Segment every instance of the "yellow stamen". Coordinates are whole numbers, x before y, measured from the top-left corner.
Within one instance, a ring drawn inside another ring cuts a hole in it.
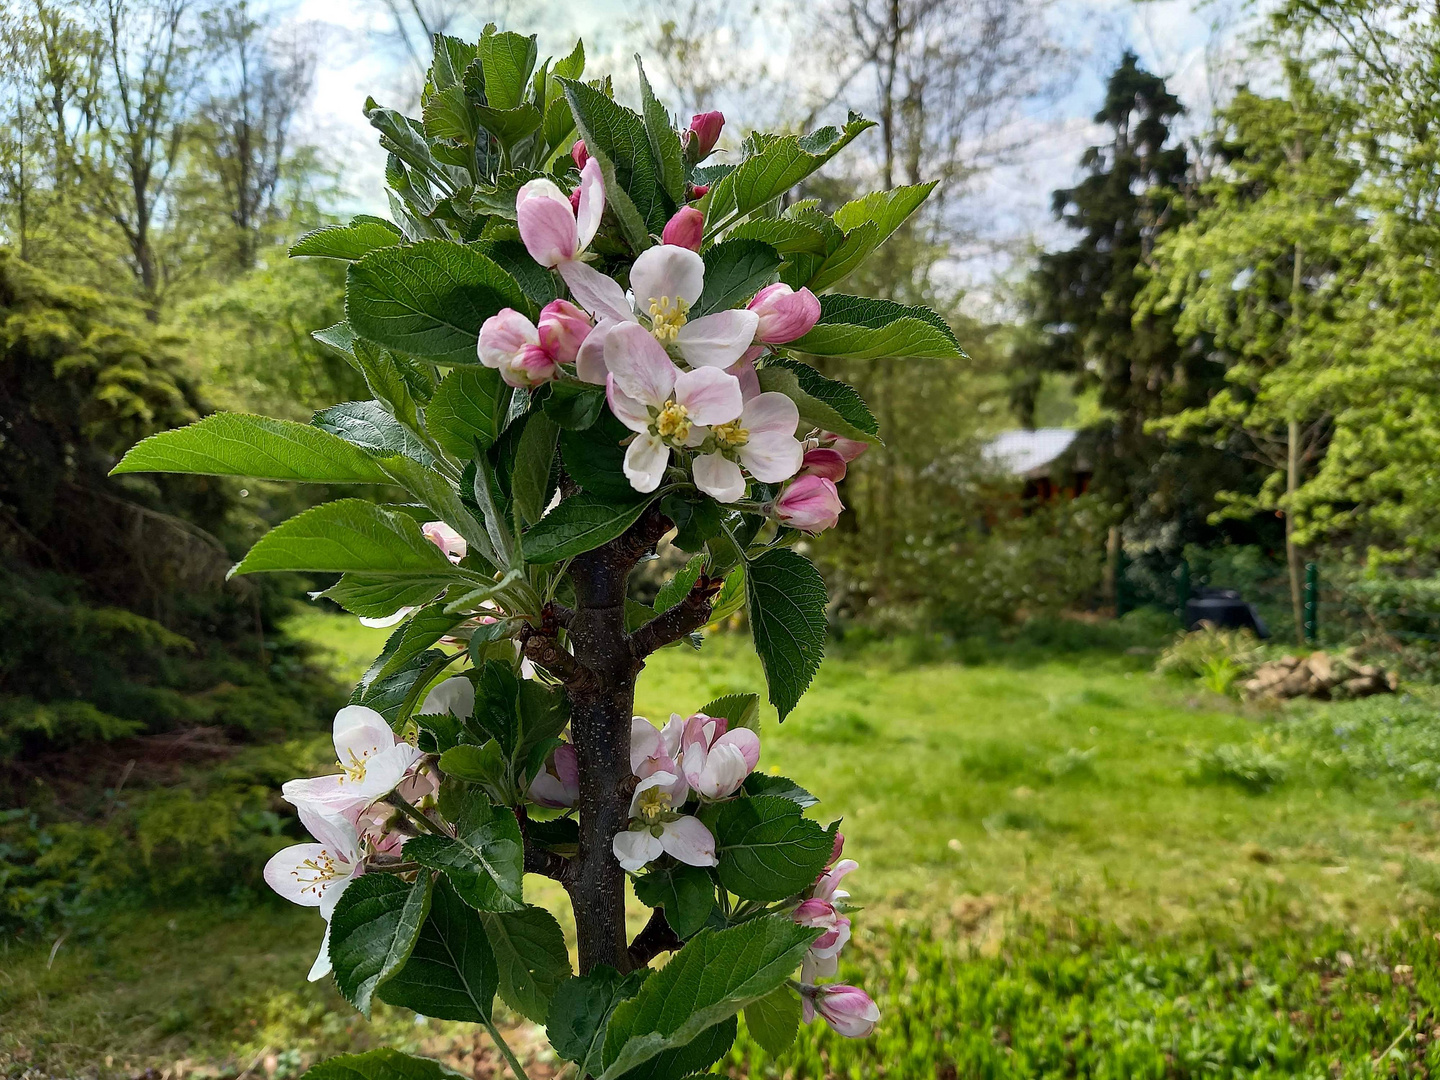
[[[712,430],[718,444],[723,448],[734,448],[745,445],[748,441],[749,435],[748,429],[741,426],[740,421],[736,420],[728,423],[715,426]]]
[[[292,876],[303,885],[301,893],[312,892],[318,897],[327,883],[341,876],[336,860],[323,848],[317,858],[305,860],[292,872]],[[302,871],[308,871],[310,876],[302,876]]]
[[[366,774],[366,755],[357,758],[353,750],[349,751],[350,761],[348,765],[342,761],[337,761],[337,765],[343,770],[346,780],[357,783],[363,781]]]
[[[647,825],[653,825],[658,823],[660,818],[671,810],[671,800],[669,792],[661,787],[653,787],[640,792],[637,808],[640,819]]]
[[[679,330],[687,321],[689,304],[681,298],[659,297],[651,301],[649,308],[653,336],[662,343],[674,342]]]
[[[671,439],[682,444],[688,439],[691,429],[687,408],[671,400],[661,409],[655,423],[656,432],[660,437]]]

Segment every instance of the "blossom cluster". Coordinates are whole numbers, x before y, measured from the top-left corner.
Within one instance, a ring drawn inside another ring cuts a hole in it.
[[[535,262],[558,273],[574,298],[550,301],[535,321],[508,307],[486,321],[479,334],[478,357],[513,387],[532,388],[565,378],[604,387],[610,412],[632,432],[624,459],[623,472],[637,492],[657,490],[674,460],[686,469],[696,488],[724,504],[745,497],[749,478],[766,485],[787,485],[767,507],[780,524],[813,534],[833,526],[842,508],[836,483],[865,445],[820,432],[804,443],[797,436],[801,416],[795,402],[783,393],[762,390],[755,365],[769,347],[799,340],[813,328],[821,316],[820,302],[810,290],[775,282],[759,290],[745,305],[691,317],[705,287],[705,263],[699,253],[704,236],[704,215],[695,206],[683,206],[664,227],[660,243],[640,253],[628,270],[628,289],[587,262],[605,207],[604,181],[599,166],[580,142],[571,154],[581,171],[578,185],[569,197],[548,177],[530,180],[517,192],[516,213],[521,240]],[[715,113],[696,117],[687,138],[699,153],[714,145],[724,118]],[[707,189],[691,188],[692,197],[699,198]]]

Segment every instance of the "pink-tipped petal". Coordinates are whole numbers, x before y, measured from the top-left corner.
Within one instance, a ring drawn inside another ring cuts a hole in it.
[[[550,179],[538,178],[524,184],[517,194],[517,223],[521,238],[532,258],[541,265],[552,268],[575,258],[579,251],[576,218],[568,197]]]
[[[611,319],[618,322],[634,322],[635,318],[623,289],[617,282],[585,263],[577,261],[567,261],[559,264],[559,271],[578,304],[598,319]]]
[[[611,377],[622,392],[647,406],[660,408],[668,401],[677,383],[678,370],[658,341],[644,328],[634,323],[621,323],[608,332],[605,342],[605,362]],[[694,422],[704,423],[692,416]]]
[[[699,298],[703,289],[704,261],[697,252],[678,246],[664,244],[649,247],[637,257],[631,269],[630,280],[637,310],[648,315],[652,302],[682,300],[686,306],[693,305]]]
[[[693,141],[695,160],[700,160],[709,155],[718,141],[725,122],[723,114],[719,111],[710,111],[693,116],[688,132],[689,139]]]
[[[629,831],[616,834],[612,842],[612,851],[624,870],[633,873],[639,872],[649,863],[665,852],[661,840],[647,831]]]
[[[757,318],[754,313],[743,309],[730,309],[701,317],[687,323],[678,330],[676,344],[681,354],[689,364],[695,367],[730,368],[740,360],[751,347]]]
[[[650,417],[644,404],[630,397],[618,388],[613,377],[607,374],[606,379],[606,390],[607,402],[613,415],[632,431],[643,434],[648,432]]]
[[[804,336],[818,321],[821,315],[820,303],[807,287],[796,292],[782,282],[765,287],[756,295],[747,307],[758,315],[756,341],[774,344],[786,343]]]
[[[578,351],[592,330],[591,320],[580,308],[566,300],[558,299],[549,303],[542,309],[537,327],[540,346],[561,364],[575,362]]]
[[[703,823],[693,817],[683,816],[663,825],[660,842],[665,852],[686,865],[706,867],[719,865],[715,850],[715,839]]]
[[[524,315],[513,309],[505,308],[485,321],[478,336],[477,353],[483,365],[504,371],[528,346],[539,346],[539,331]]]
[[[684,206],[667,223],[662,232],[662,243],[690,249],[696,252],[700,250],[703,237],[704,215],[694,207]]]
[[[794,436],[771,431],[763,431],[751,435],[748,443],[738,448],[737,452],[743,464],[755,478],[765,483],[780,483],[795,475],[799,471],[803,458],[803,447]]]
[[[741,754],[745,762],[747,775],[757,767],[760,757],[760,740],[757,733],[747,728],[736,728],[727,731],[716,740],[715,746],[727,745],[734,746]]]
[[[788,486],[776,502],[775,515],[782,524],[813,535],[836,525],[843,508],[836,486],[832,481],[818,476],[801,476]]]
[[[602,217],[605,203],[604,183],[598,161],[589,158],[581,169],[580,196],[576,215],[577,243],[576,254],[586,249],[594,238]]]
[[[693,464],[693,472],[696,485],[701,491],[722,503],[732,503],[745,494],[745,481],[740,467],[718,453],[697,455]]]
[[[733,376],[717,368],[699,368],[688,372],[681,373],[675,378],[673,386],[676,402],[685,407],[692,423],[708,426],[727,423],[736,419],[741,415],[744,404],[738,380]]]
[[[784,394],[772,391],[763,393],[745,403],[741,419],[742,426],[748,430],[752,436],[763,433],[778,433],[794,437],[800,422],[798,407],[793,400]]]
[[[604,360],[604,343],[609,330],[617,325],[615,321],[607,318],[599,321],[584,339],[577,351],[575,360],[577,377],[585,382],[601,386],[605,385],[608,372]]]
[[[805,451],[801,467],[804,474],[822,477],[838,484],[845,477],[847,469],[845,458],[839,452],[831,448],[816,448]]]

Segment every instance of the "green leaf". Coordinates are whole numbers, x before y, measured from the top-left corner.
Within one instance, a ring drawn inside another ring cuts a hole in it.
[[[483,367],[466,367],[453,370],[441,381],[426,410],[426,423],[431,436],[447,451],[464,462],[474,455],[476,441],[486,450],[493,444],[503,428],[512,395],[496,370]]]
[[[822,313],[820,321],[803,337],[789,344],[787,348],[820,356],[843,356],[860,359],[891,357],[941,359],[961,359],[965,357],[951,329],[938,314],[925,308],[903,306],[892,301],[838,294],[820,296]]]
[[[331,600],[352,614],[367,618],[382,618],[390,616],[403,607],[417,607],[430,602],[454,580],[451,576],[427,578],[422,576],[408,579],[377,578],[361,574],[346,573],[330,588],[314,594]]]
[[[613,167],[617,189],[626,193],[649,232],[659,233],[677,206],[662,187],[660,168],[651,151],[649,134],[644,121],[638,114],[616,103],[599,90],[577,81],[562,78],[561,83],[580,132],[592,156],[597,152]],[[612,204],[612,187],[606,186],[607,204]]]
[[[555,62],[552,75],[557,78],[578,79],[583,74],[585,66],[585,54],[583,41],[577,40],[575,47],[569,55]]]
[[[366,216],[353,219],[350,224],[328,226],[308,233],[295,242],[288,251],[291,257],[311,256],[354,261],[374,250],[399,244],[404,239],[399,229],[391,223],[378,218]]]
[[[368,1018],[372,996],[376,988],[399,971],[410,957],[431,904],[431,875],[423,873],[410,885],[391,875],[367,874],[351,881],[338,901],[330,922],[329,947],[335,982],[347,1000]]]
[[[524,418],[524,428],[520,436],[511,475],[512,502],[526,525],[539,522],[553,491],[550,485],[559,426],[542,411],[533,411]]]
[[[480,670],[476,688],[477,694],[473,721],[474,727],[497,740],[506,759],[513,759],[520,744],[519,688],[520,682],[510,664],[496,660],[487,660]]]
[[[521,241],[514,239],[496,239],[477,244],[483,251],[515,280],[535,308],[539,309],[559,297],[556,274],[537,263],[531,257]],[[513,188],[509,193],[508,216],[513,218],[515,193]]]
[[[600,168],[608,208],[618,221],[625,238],[635,252],[640,252],[651,246],[650,226],[641,210],[622,186],[615,165],[603,151],[597,149],[590,153]]]
[[[659,614],[669,610],[685,599],[704,570],[708,562],[708,555],[702,553],[696,555],[658,590],[653,606],[655,613]]]
[[[653,499],[643,497],[633,502],[617,504],[609,498],[583,492],[564,500],[525,534],[522,541],[526,562],[549,564],[593,549],[619,536],[640,517]]]
[[[404,363],[400,358],[366,340],[358,339],[354,342],[355,367],[362,373],[371,392],[401,423],[413,431],[419,428],[418,411],[412,389],[412,380],[407,378]]]
[[[538,129],[543,121],[543,115],[537,107],[527,103],[511,109],[498,109],[487,106],[475,106],[475,111],[482,126],[504,146],[508,148]]]
[[[554,1050],[560,1056],[579,1065],[580,1076],[600,1072],[606,1024],[615,1007],[622,1001],[633,996],[650,974],[648,970],[637,970],[622,976],[615,968],[600,964],[586,974],[568,979],[558,987],[552,999],[546,1034]]]
[[[110,473],[156,472],[243,476],[265,479],[326,483],[386,483],[384,474],[368,456],[337,436],[304,424],[239,413],[216,413],[192,424],[153,435],[133,446]]]
[[[373,579],[423,578],[427,581],[452,581],[461,576],[439,549],[424,537],[413,519],[358,499],[345,499],[317,506],[277,526],[259,540],[241,562],[231,571],[232,575],[266,571],[363,572]]]
[[[477,138],[479,123],[477,117],[479,109],[467,96],[462,85],[456,84],[431,93],[424,101],[422,115],[423,126],[426,134],[431,140],[447,140],[467,146],[473,146]]]
[[[462,744],[447,750],[440,756],[439,767],[444,775],[498,790],[506,786],[507,764],[498,740],[493,738],[481,746]]]
[[[703,291],[694,309],[694,317],[732,308],[748,301],[763,287],[774,282],[781,263],[780,253],[766,243],[751,239],[730,239],[714,245],[704,252],[705,269]]]
[[[788,548],[767,549],[746,566],[746,599],[754,643],[766,675],[770,701],[777,708],[782,723],[808,687],[823,657],[826,628],[825,608],[828,600],[822,576],[805,557]]]
[[[751,693],[740,693],[727,695],[714,699],[700,708],[699,712],[712,717],[723,717],[729,721],[729,729],[739,727],[759,731],[759,695]]]
[[[410,1009],[424,1016],[445,1020],[478,1023],[490,1020],[498,981],[496,963],[479,915],[461,899],[454,887],[442,876],[435,881],[429,916],[422,925],[412,953],[403,968],[380,986],[377,997],[388,1004]]]
[[[799,804],[778,795],[729,800],[721,805],[713,827],[716,838],[720,881],[728,890],[745,899],[773,902],[786,899],[808,888],[823,871],[833,849],[833,834],[802,815]]]
[[[746,778],[744,785],[745,792],[753,797],[772,796],[787,799],[797,804],[802,810],[819,804],[819,800],[807,790],[785,777],[755,772]]]
[[[568,431],[584,431],[590,429],[599,419],[605,409],[605,391],[603,387],[569,382],[554,382],[543,403],[544,412],[562,428]]]
[[[426,240],[406,247],[377,250],[349,267],[347,274],[346,316],[357,334],[390,348],[452,364],[477,364],[476,343],[483,322],[507,306],[531,314],[531,305],[516,282],[491,259],[470,248],[446,241]]]
[[[652,908],[663,908],[669,925],[681,939],[688,939],[705,926],[716,905],[715,886],[708,872],[700,868],[683,865],[677,865],[667,869],[654,869],[634,880],[634,889],[641,902]]]
[[[316,340],[340,352],[348,357],[353,361],[356,336],[348,322],[342,321],[333,326],[312,332],[311,336]]]
[[[441,90],[462,83],[466,69],[476,60],[477,46],[454,36],[435,34],[432,39],[433,61],[430,71],[430,79],[435,88]]]
[[[711,614],[711,622],[715,623],[727,618],[742,608],[746,601],[746,578],[744,565],[740,564],[730,570],[720,591],[712,603]]]
[[[772,138],[715,185],[707,197],[706,209],[707,227],[713,227],[733,214],[743,216],[773,200],[820,168],[857,136],[875,124],[852,113],[843,131],[829,126],[803,137],[787,136]]]
[[[421,654],[394,673],[374,681],[368,686],[358,684],[348,703],[364,705],[382,714],[393,727],[398,727],[406,721],[413,711],[421,694],[451,659],[438,650],[430,650]]]
[[[633,434],[607,410],[601,413],[595,424],[585,430],[563,430],[559,438],[562,461],[569,476],[586,492],[594,496],[629,503],[637,497],[633,487],[623,473],[623,462],[626,451],[623,440]]]
[[[676,1076],[689,1080],[702,1080],[700,1075],[721,1059],[733,1044],[738,1028],[736,1017],[732,1016],[706,1029],[686,1044],[664,1051],[625,1073],[618,1080],[673,1080]]]
[[[792,256],[798,254],[815,254],[823,257],[827,252],[827,237],[825,231],[811,224],[786,218],[755,218],[742,223],[727,232],[728,240],[749,239],[764,242],[783,256]]]
[[[563,932],[555,918],[546,909],[531,906],[518,911],[482,915],[499,971],[499,990],[501,998],[513,1009],[538,1024],[546,1024],[549,1015],[552,997],[559,986],[571,977],[572,971]]]
[[[845,240],[837,249],[830,253],[808,282],[809,287],[817,292],[838,282],[855,269],[896,231],[923,203],[937,183],[932,182],[873,193],[844,205],[834,215],[834,223],[847,233]]]
[[[570,717],[570,700],[563,690],[550,690],[535,680],[526,679],[519,682],[518,701],[521,735],[516,754],[518,758],[527,759],[532,748],[558,736],[568,724]]]
[[[445,874],[463,900],[479,911],[514,911],[522,908],[522,837],[514,814],[509,808],[492,806],[482,797],[472,798],[466,819],[456,824],[461,834],[455,838],[433,835],[415,837],[405,844],[405,857]]]
[[[398,421],[377,400],[336,404],[315,414],[311,425],[343,439],[353,445],[374,454],[382,455],[399,453],[426,466],[433,465],[434,457],[416,435]]]
[[[662,499],[661,509],[676,525],[676,534],[672,541],[675,546],[687,552],[698,552],[721,531],[723,519],[721,508],[713,499],[702,494],[675,492]]]
[[[341,1055],[316,1064],[304,1073],[301,1080],[466,1080],[463,1075],[434,1060],[410,1056],[388,1048],[383,1048],[360,1054]]]
[[[643,119],[653,159],[658,165],[661,184],[677,207],[683,203],[685,191],[685,176],[682,145],[666,110],[656,97],[644,71],[640,55],[635,55],[642,97]]]
[[[878,423],[856,391],[847,384],[826,378],[806,364],[783,359],[773,359],[757,372],[762,390],[783,393],[795,402],[800,413],[802,429],[817,428],[860,441],[879,444]]]
[[[401,455],[390,455],[377,461],[393,481],[411,493],[435,514],[437,518],[449,524],[465,539],[469,547],[492,565],[503,565],[493,546],[489,533],[483,523],[476,519],[462,499],[458,490],[441,474]],[[490,582],[475,582],[482,587],[495,584]]]
[[[784,916],[768,916],[723,930],[702,930],[644,984],[635,996],[616,1007],[607,1026],[604,1055],[605,1070],[599,1080],[611,1080],[664,1052],[684,1045],[707,1029],[731,1018],[742,1008],[771,992],[793,973],[819,931],[800,927]]]
[[[753,1002],[743,1010],[748,1033],[769,1055],[780,1056],[793,1043],[797,1034],[802,1011],[800,997],[787,985],[782,985],[764,997]]]
[[[527,37],[511,32],[492,32],[483,35],[478,45],[478,57],[484,74],[486,99],[490,107],[497,109],[513,109],[521,104],[537,57],[537,42],[534,36]]]
[[[362,677],[361,684],[367,686],[399,671],[433,646],[466,618],[462,613],[446,613],[443,605],[433,605],[421,609],[400,625],[387,640],[382,651]]]

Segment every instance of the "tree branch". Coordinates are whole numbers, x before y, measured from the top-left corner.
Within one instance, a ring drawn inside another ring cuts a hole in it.
[[[656,616],[637,629],[630,637],[631,649],[637,659],[642,659],[663,647],[701,628],[709,621],[714,597],[723,585],[725,579],[702,574],[682,601],[674,607]]]
[[[526,623],[516,635],[525,656],[561,681],[571,694],[593,692],[600,682],[596,675],[561,646],[556,638]]]
[[[670,926],[662,909],[657,908],[653,912],[652,917],[629,946],[628,952],[632,970],[644,967],[661,952],[677,950],[683,945],[683,941]]]

